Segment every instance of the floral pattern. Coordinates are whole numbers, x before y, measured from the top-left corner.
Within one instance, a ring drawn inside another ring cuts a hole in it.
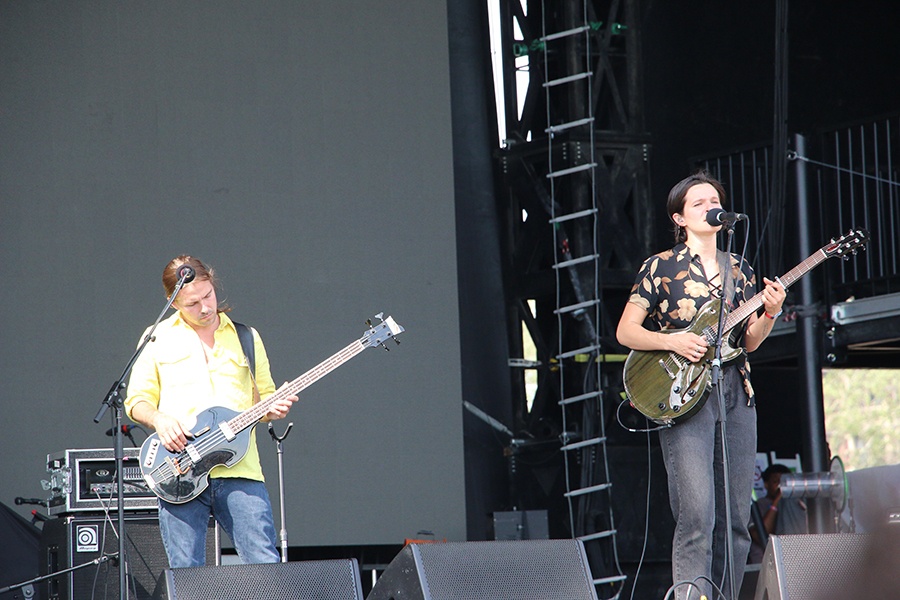
[[[631,292],[629,301],[647,311],[649,328],[656,330],[683,329],[689,327],[700,308],[714,297],[721,297],[721,289],[707,280],[699,256],[692,255],[689,248],[683,243],[673,248],[650,257],[643,263]],[[731,275],[735,283],[734,295],[729,304],[732,309],[754,296],[756,289],[755,273],[746,261],[741,262],[741,257],[731,254]],[[750,372],[749,361],[745,361],[739,368],[743,376],[745,389],[752,400],[754,395],[749,376]]]
[[[655,330],[670,329],[682,329],[688,327],[700,308],[714,296],[720,296],[719,288],[708,281],[698,256],[692,255],[689,248],[683,243],[671,249],[648,258],[640,270],[628,301],[648,311],[648,319]],[[755,294],[756,281],[754,271],[745,260],[742,267],[740,257],[731,254],[732,276],[735,282],[734,298],[729,303],[732,308],[738,306]]]

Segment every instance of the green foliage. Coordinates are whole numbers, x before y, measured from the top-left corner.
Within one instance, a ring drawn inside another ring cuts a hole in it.
[[[832,455],[839,455],[848,471],[870,467],[900,463],[900,379],[898,370],[826,369],[823,373],[823,392],[825,404],[826,432]]]

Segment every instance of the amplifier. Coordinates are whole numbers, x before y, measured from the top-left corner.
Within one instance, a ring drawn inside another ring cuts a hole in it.
[[[51,478],[43,483],[44,488],[50,491],[48,502],[48,513],[54,515],[91,511],[89,512],[113,511],[118,509],[117,495],[116,462],[113,449],[70,449],[47,455],[47,469]],[[139,511],[158,510],[157,498],[144,481],[138,465],[140,448],[125,448],[123,476],[124,490],[124,510]]]
[[[169,566],[159,530],[158,515],[130,513],[125,516],[126,594],[119,594],[119,567],[117,562],[110,560],[100,562],[102,558],[118,551],[117,524],[115,517],[108,519],[103,515],[82,513],[50,519],[44,522],[40,545],[40,575],[53,575],[40,585],[38,597],[44,600],[110,600],[125,597],[135,600],[152,600],[158,580]],[[219,536],[215,521],[210,519],[206,544],[207,564],[220,565]],[[216,598],[219,591],[210,589],[208,597]]]

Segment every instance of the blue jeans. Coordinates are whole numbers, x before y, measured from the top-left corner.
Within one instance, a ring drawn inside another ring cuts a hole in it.
[[[211,514],[231,539],[243,563],[272,563],[281,561],[276,546],[276,537],[270,500],[264,483],[257,481],[239,478],[211,478],[208,487],[196,498],[184,504],[173,504],[159,500],[159,516],[161,535],[171,568],[203,566],[206,561],[206,539]]]
[[[708,577],[720,588],[727,598],[731,598],[725,559],[729,533],[726,527],[723,451],[719,433],[719,402],[714,389],[703,407],[689,419],[660,432],[662,455],[667,470],[670,505],[676,524],[673,542],[672,566],[674,582],[693,581],[699,577]],[[755,407],[748,406],[742,378],[737,368],[733,366],[723,369],[724,378],[721,385],[725,398],[727,450],[729,469],[730,497],[732,510],[731,529],[734,550],[735,596],[739,593],[751,540],[748,530],[757,438]],[[700,598],[697,589],[687,585],[678,585],[675,596],[678,600]],[[709,599],[715,597],[708,582],[697,579],[696,583]]]

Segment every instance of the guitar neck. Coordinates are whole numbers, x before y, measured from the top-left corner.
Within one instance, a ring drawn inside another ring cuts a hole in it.
[[[779,278],[786,290],[808,272],[823,262],[829,257],[824,250],[820,249],[788,272]],[[763,292],[760,291],[729,314],[725,323],[725,333],[729,332],[755,312],[763,305]]]
[[[243,430],[256,424],[268,413],[272,405],[279,399],[297,394],[363,351],[367,347],[359,339],[336,353],[277,391],[264,401],[260,401],[251,408],[231,419],[228,423],[229,428],[236,434]]]

